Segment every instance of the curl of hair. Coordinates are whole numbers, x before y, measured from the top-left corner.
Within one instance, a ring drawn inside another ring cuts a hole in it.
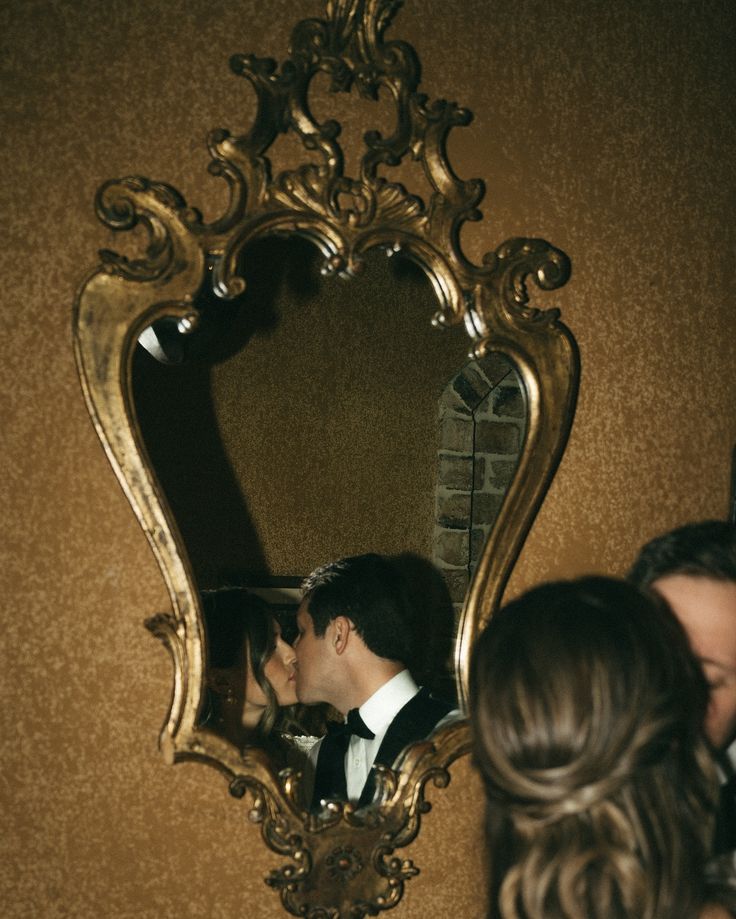
[[[617,919],[691,916],[703,900],[705,865],[711,840],[717,781],[701,729],[708,699],[707,686],[681,627],[666,607],[630,585],[604,577],[537,587],[496,614],[476,644],[471,667],[470,699],[475,759],[487,791],[486,827],[491,861],[489,887],[491,919]]]

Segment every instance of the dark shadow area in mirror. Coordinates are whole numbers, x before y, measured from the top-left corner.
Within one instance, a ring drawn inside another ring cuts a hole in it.
[[[247,292],[235,301],[222,301],[207,285],[200,291],[194,304],[200,316],[196,327],[188,336],[180,333],[174,320],[162,319],[153,326],[168,363],[155,359],[142,346],[135,349],[133,360],[133,389],[137,416],[149,456],[181,532],[200,588],[210,588],[233,582],[230,571],[240,571],[237,583],[243,583],[243,568],[249,572],[244,582],[262,583],[270,574],[252,515],[223,444],[217,412],[212,393],[212,368],[243,350],[254,337],[271,333],[280,321],[275,305],[276,293],[281,284],[305,297],[317,295],[317,249],[303,239],[267,239],[253,245],[243,266]]]
[[[209,363],[199,358],[174,366],[160,364],[139,347],[133,359],[133,382],[137,414],[147,452],[180,531],[198,583],[204,587],[215,587],[220,583],[219,568],[229,558],[247,558],[257,571],[266,566],[256,530],[227,456],[223,451],[209,390]]]
[[[452,704],[456,704],[455,679],[451,661],[455,632],[455,620],[452,602],[445,578],[435,565],[414,553],[405,553],[391,558],[392,562],[401,573],[405,581],[412,620],[413,646],[413,658],[407,663],[416,682]]]

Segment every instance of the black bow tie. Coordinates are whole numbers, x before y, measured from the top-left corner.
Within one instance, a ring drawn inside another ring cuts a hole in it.
[[[363,720],[357,708],[348,711],[346,722],[329,722],[327,728],[329,734],[335,736],[348,735],[346,736],[356,735],[365,739],[375,739],[375,734],[367,726]]]
[[[312,811],[319,811],[322,800],[347,800],[347,787],[344,763],[351,736],[355,735],[371,740],[376,736],[365,724],[357,708],[349,711],[345,722],[328,722],[326,735],[321,744],[316,765],[314,790],[311,806]]]

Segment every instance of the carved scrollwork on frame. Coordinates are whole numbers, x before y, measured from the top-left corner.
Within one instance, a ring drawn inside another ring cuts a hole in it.
[[[226,301],[245,289],[238,271],[249,243],[275,233],[297,233],[316,242],[324,258],[323,273],[350,277],[360,272],[365,252],[376,247],[405,254],[424,269],[438,298],[437,326],[465,323],[476,357],[495,350],[505,355],[518,370],[528,401],[527,435],[518,471],[486,544],[466,601],[457,642],[456,669],[460,698],[464,701],[470,652],[479,628],[495,607],[563,451],[573,415],[579,366],[573,339],[554,311],[530,306],[529,281],[547,292],[567,282],[570,266],[566,255],[541,239],[511,239],[486,255],[481,266],[472,265],[461,252],[458,232],[465,221],[478,219],[483,182],[457,178],[446,156],[449,131],[469,123],[470,112],[444,100],[431,101],[418,91],[419,67],[414,49],[406,42],[386,39],[400,0],[327,0],[324,19],[304,19],[293,30],[290,57],[279,69],[273,60],[238,54],[230,60],[232,70],[250,82],[258,99],[257,115],[250,131],[238,137],[220,128],[209,135],[210,172],[226,181],[230,199],[224,213],[210,224],[170,186],[136,176],[109,181],[97,192],[96,211],[104,225],[121,233],[142,225],[149,238],[141,257],[130,259],[105,249],[79,291],[74,311],[74,344],[81,382],[91,417],[116,474],[155,553],[171,597],[172,612],[149,620],[149,628],[167,645],[174,663],[174,692],[160,744],[168,762],[194,758],[215,765],[229,778],[231,794],[249,801],[249,818],[261,825],[264,842],[286,861],[267,878],[288,912],[314,919],[374,915],[395,905],[418,868],[393,852],[410,844],[420,829],[426,784],[447,785],[451,763],[470,749],[466,723],[451,724],[406,752],[395,770],[379,769],[379,806],[357,811],[351,804],[333,805],[322,815],[306,814],[299,802],[299,774],[276,772],[265,751],[247,748],[244,753],[197,722],[204,688],[204,630],[199,595],[179,530],[147,456],[133,404],[131,363],[134,346],[143,330],[161,318],[175,319],[182,335],[197,327],[197,294],[205,289]],[[388,97],[396,109],[392,135],[367,129],[357,176],[346,175],[340,125],[335,120],[316,121],[309,104],[310,87],[317,74],[327,74],[332,92],[354,92],[369,100]],[[295,134],[305,150],[304,164],[274,176],[267,152],[280,133]],[[427,202],[390,178],[390,170],[408,158],[416,163],[432,189]]]

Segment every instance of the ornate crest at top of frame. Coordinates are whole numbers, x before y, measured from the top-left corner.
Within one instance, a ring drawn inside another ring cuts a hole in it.
[[[204,684],[204,631],[199,595],[178,527],[154,474],[141,438],[132,392],[131,357],[138,337],[159,319],[175,320],[182,335],[197,328],[199,294],[206,289],[225,300],[239,295],[245,286],[238,270],[249,242],[271,234],[299,234],[314,241],[324,256],[323,273],[350,277],[360,271],[364,252],[375,247],[406,255],[423,267],[438,297],[437,325],[464,322],[477,356],[493,350],[504,354],[518,370],[527,399],[526,439],[516,474],[477,567],[466,601],[457,641],[456,666],[460,703],[465,701],[470,650],[479,629],[499,601],[513,565],[562,455],[573,415],[579,373],[573,339],[554,311],[529,307],[528,278],[547,291],[563,285],[570,274],[567,256],[541,239],[510,239],[474,266],[461,253],[458,234],[464,221],[478,219],[484,183],[458,179],[448,162],[446,147],[450,129],[470,123],[470,112],[442,99],[432,102],[418,91],[420,65],[410,44],[385,38],[401,0],[327,0],[325,19],[304,19],[293,30],[289,58],[279,69],[273,60],[238,54],[229,61],[234,72],[251,81],[259,104],[252,130],[238,137],[220,129],[209,134],[210,172],[228,182],[229,202],[224,213],[210,224],[171,186],[137,176],[108,181],[95,199],[99,218],[114,231],[145,226],[149,240],[142,258],[131,259],[107,250],[82,286],[74,309],[75,355],[88,408],[107,455],[156,556],[169,591],[173,612],[151,618],[148,626],[167,645],[174,662],[174,690],[160,745],[168,762],[197,758],[225,772],[235,797],[249,796],[249,818],[261,824],[265,842],[288,862],[267,878],[290,913],[320,919],[374,915],[397,904],[416,868],[410,859],[394,857],[394,849],[408,845],[420,830],[426,782],[447,785],[449,764],[469,749],[467,725],[457,722],[405,752],[396,770],[379,769],[380,806],[361,814],[351,804],[335,805],[320,816],[305,813],[299,802],[299,774],[278,775],[264,750],[240,750],[198,724]],[[373,128],[364,132],[357,176],[346,175],[340,124],[334,120],[317,121],[309,108],[310,87],[317,74],[326,74],[333,92],[355,92],[369,101],[389,97],[395,108],[395,128],[388,138]],[[280,134],[291,132],[299,139],[307,157],[302,165],[274,176],[267,153]],[[433,193],[427,203],[391,179],[391,169],[409,157],[419,165]]]
[[[459,249],[459,229],[465,221],[481,219],[477,207],[485,192],[481,179],[461,180],[454,173],[447,159],[447,138],[452,128],[469,124],[473,114],[454,103],[417,93],[420,69],[415,51],[406,41],[385,41],[385,34],[402,0],[327,0],[326,18],[301,20],[293,31],[289,58],[279,69],[273,59],[244,54],[231,57],[231,70],[252,82],[259,103],[252,130],[237,137],[222,128],[209,133],[210,172],[227,180],[231,198],[226,213],[209,225],[172,187],[135,177],[107,182],[98,195],[98,215],[114,229],[126,228],[141,219],[149,225],[152,237],[147,260],[132,262],[109,251],[102,254],[107,268],[135,280],[152,279],[176,269],[172,242],[155,218],[160,209],[176,214],[182,228],[214,262],[213,290],[222,298],[240,295],[245,284],[238,274],[238,261],[249,241],[271,232],[297,232],[313,240],[325,255],[324,273],[352,276],[362,268],[362,253],[379,243],[390,252],[402,251],[426,269],[439,300],[438,324],[451,324],[465,319],[473,339],[487,338],[486,315],[501,306],[511,311],[517,321],[554,321],[558,312],[529,309],[525,278],[530,275],[547,291],[566,283],[570,264],[563,253],[541,240],[513,239],[484,257],[482,268],[470,264]],[[316,121],[309,107],[310,86],[317,74],[327,74],[332,92],[354,92],[369,100],[388,95],[395,106],[395,131],[387,138],[377,130],[366,130],[358,176],[346,176],[340,124],[336,120]],[[274,176],[266,153],[280,134],[290,132],[298,137],[311,161]],[[428,203],[390,179],[390,170],[409,157],[419,164],[433,192]]]

